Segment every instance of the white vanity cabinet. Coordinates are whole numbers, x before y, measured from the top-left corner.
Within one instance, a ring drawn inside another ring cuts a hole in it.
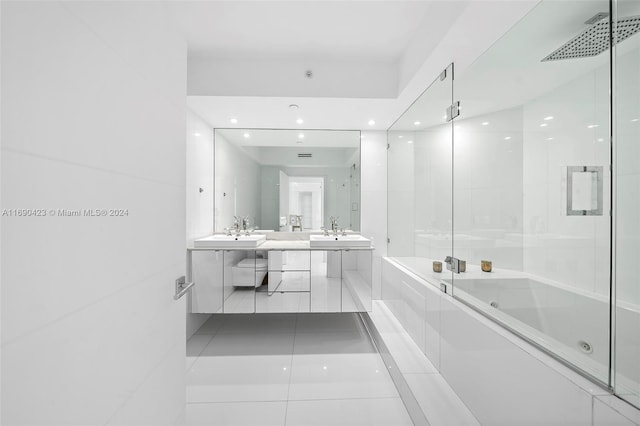
[[[195,286],[190,293],[191,307],[191,313],[223,313],[223,307],[224,294],[223,285],[224,282],[223,277],[224,266],[223,259],[223,250],[189,250],[187,253],[187,280],[197,282],[199,287],[196,292]]]
[[[342,312],[342,286],[341,277],[342,273],[341,258],[341,250],[315,250],[311,252],[311,312]]]
[[[371,310],[372,302],[372,249],[304,249],[216,250],[204,248],[188,249],[189,274],[187,279],[196,283],[191,295],[191,312],[196,313],[253,313],[282,312],[363,312]]]
[[[269,250],[268,255],[268,284],[266,289],[262,289],[256,295],[256,312],[260,313],[267,312],[310,312],[310,250]]]
[[[341,266],[342,312],[370,312],[372,309],[372,250],[341,250]]]

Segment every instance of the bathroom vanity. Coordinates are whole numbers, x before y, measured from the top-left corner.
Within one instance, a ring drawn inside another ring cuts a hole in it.
[[[188,280],[196,283],[191,294],[191,313],[252,313],[275,312],[365,312],[371,310],[372,288],[372,248],[371,241],[357,234],[338,236],[307,235],[296,232],[289,240],[279,232],[264,238],[253,236],[252,241],[239,236],[238,240],[221,235],[216,235],[196,241],[193,248],[187,249]]]

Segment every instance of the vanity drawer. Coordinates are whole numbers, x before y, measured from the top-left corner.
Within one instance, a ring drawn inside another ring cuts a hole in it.
[[[310,283],[311,279],[309,271],[268,271],[268,292],[310,292]]]
[[[273,250],[268,252],[268,271],[310,271],[310,260],[311,252],[308,250],[293,250],[289,251]]]

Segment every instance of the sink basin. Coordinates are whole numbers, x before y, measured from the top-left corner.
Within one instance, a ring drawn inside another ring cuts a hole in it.
[[[266,240],[266,236],[257,234],[246,236],[244,235],[237,237],[235,235],[229,236],[221,234],[216,234],[200,239],[194,241],[194,247],[199,248],[230,249],[238,248],[241,249],[246,249],[255,248],[262,244]]]
[[[327,236],[321,235],[310,235],[310,248],[354,248],[371,247],[371,240],[357,234],[349,234],[345,236],[340,235],[336,236],[331,235]]]

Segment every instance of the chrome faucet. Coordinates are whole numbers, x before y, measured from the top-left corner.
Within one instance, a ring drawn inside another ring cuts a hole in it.
[[[330,216],[331,228],[332,232],[333,230],[334,235],[337,235],[338,227],[338,221],[339,217]]]
[[[455,258],[456,257],[447,256],[444,261],[446,263],[446,267],[447,269],[453,271],[451,272],[457,273],[466,272],[466,261]]]
[[[245,231],[247,231],[249,224],[249,216],[246,216],[241,219],[242,228]]]

